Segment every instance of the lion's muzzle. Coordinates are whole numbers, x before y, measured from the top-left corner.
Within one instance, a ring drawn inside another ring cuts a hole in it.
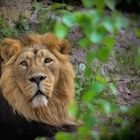
[[[29,78],[29,81],[37,84],[38,86],[40,82],[46,79],[46,76],[44,75],[34,75],[36,76],[31,76],[33,77]]]
[[[36,107],[43,106],[45,105],[46,107],[48,100],[48,96],[44,93],[45,92],[40,89],[41,86],[42,88],[42,83],[45,82],[45,81],[47,77],[45,74],[41,73],[39,73],[31,75],[29,79],[30,83],[35,84],[36,84],[37,88],[37,90],[32,98],[31,103],[32,101],[32,106],[36,108]]]

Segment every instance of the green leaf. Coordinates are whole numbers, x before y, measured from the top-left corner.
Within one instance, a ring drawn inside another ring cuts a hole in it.
[[[60,8],[62,8],[66,7],[66,4],[60,3],[56,3],[52,5],[49,9],[50,11],[54,11]]]
[[[46,137],[36,137],[35,140],[46,140]]]
[[[85,114],[84,119],[85,122],[86,120],[86,124],[89,128],[91,126],[95,126],[97,123],[97,119],[94,117],[90,116],[87,114]]]
[[[126,28],[128,25],[128,19],[123,16],[119,14],[115,14],[117,15],[114,15],[115,21],[114,26],[115,24],[115,27],[118,31],[123,28]]]
[[[135,32],[136,37],[140,38],[140,28],[138,28]]]
[[[111,50],[105,47],[101,48],[99,51],[98,49],[97,55],[99,60],[103,62],[107,62],[107,61],[109,57],[110,51]]]
[[[103,109],[105,113],[110,113],[111,112],[111,108],[110,103],[104,100],[101,100],[101,102]]]
[[[69,107],[69,111],[68,109],[69,113],[69,115],[73,117],[76,117],[78,110],[77,105],[74,101]]]
[[[74,16],[75,22],[76,22],[80,25],[81,25],[86,28],[88,24],[89,25],[90,25],[90,26],[88,26],[89,29],[90,27],[91,26],[90,23],[91,23],[92,19],[90,16],[91,15],[86,12],[75,12]]]
[[[109,113],[111,112],[111,105],[108,101],[101,99],[97,99],[99,100],[95,100],[95,102],[98,106],[98,107],[102,112]]]
[[[38,2],[35,0],[35,2],[33,4],[34,9],[37,11],[40,11],[38,10],[42,9],[42,4]]]
[[[86,61],[88,65],[92,64],[94,59],[96,58],[96,56],[95,52],[92,52],[92,51],[88,53],[86,57]]]
[[[114,25],[113,20],[109,17],[108,16],[104,18],[106,19],[103,20],[103,25],[106,29],[107,31],[112,32],[113,32],[114,27],[112,26]]]
[[[116,42],[114,38],[109,36],[107,36],[104,40],[104,45],[111,49],[115,44]]]
[[[63,9],[55,11],[55,14],[59,16],[58,17],[62,17],[64,15],[70,14],[71,12],[65,9]],[[59,19],[60,18],[58,18],[58,19]]]
[[[97,6],[97,9],[102,10],[104,9],[105,5],[105,1],[103,0],[94,0],[95,6]]]
[[[92,72],[92,71],[91,67],[88,67],[87,65],[85,72],[86,77],[90,77]]]
[[[101,42],[103,38],[103,36],[98,32],[92,32],[94,33],[90,34],[90,38],[91,42],[96,44],[101,43]]]
[[[95,106],[91,103],[90,102],[86,102],[86,104],[88,108],[89,111],[93,113],[94,111],[95,113]]]
[[[92,101],[93,97],[95,97],[96,94],[92,91],[90,89],[89,91],[83,94],[82,99],[85,101]]]
[[[100,134],[99,134],[97,130],[97,132],[93,130],[92,129],[90,136],[91,134],[91,137],[95,140],[100,140]]]
[[[116,0],[105,0],[105,2],[108,8],[112,9],[110,10],[115,10],[115,8]]]
[[[69,15],[64,15],[62,18],[62,22],[68,27],[72,27],[74,25],[75,21],[75,19],[73,15],[71,14],[67,14]]]
[[[103,40],[106,36],[107,35],[107,31],[104,26],[101,25],[96,27],[97,29],[91,33],[90,33],[89,37],[92,43],[96,44],[100,43],[101,44]],[[93,29],[92,28],[92,30],[93,30]]]
[[[84,48],[89,47],[90,43],[91,42],[87,39],[89,38],[84,38],[80,40],[79,43],[82,48]]]
[[[90,128],[87,126],[82,126],[84,127],[80,127],[78,130],[78,132],[81,138],[83,138],[89,134],[90,132]]]
[[[66,36],[68,32],[68,28],[61,23],[57,22],[59,23],[56,23],[55,28],[55,33],[58,38],[63,39],[65,36],[66,38]]]
[[[105,85],[106,83],[106,81],[104,77],[100,75],[97,75],[95,78],[95,79]]]
[[[96,81],[94,81],[91,86],[91,88],[95,93],[99,93],[103,91],[105,86],[102,82]]]
[[[72,136],[71,138],[70,134],[62,132],[60,132],[56,134],[55,137],[57,140],[71,140]]]
[[[118,91],[116,87],[113,83],[109,83],[109,87],[111,91],[111,94],[116,95],[118,94]]]
[[[93,5],[93,0],[82,0],[83,5],[88,8],[91,8]]]
[[[138,104],[136,105],[129,110],[129,114],[133,116],[135,116],[135,117],[140,115],[140,104]]]
[[[137,49],[137,54],[135,56],[135,62],[136,66],[140,66],[140,48]]]

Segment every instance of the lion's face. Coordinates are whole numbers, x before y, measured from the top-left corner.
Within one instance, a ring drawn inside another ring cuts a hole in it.
[[[57,59],[53,53],[52,53],[46,48],[42,46],[35,46],[35,49],[34,47],[30,48],[25,48],[21,54],[19,55],[14,64],[14,69],[13,74],[14,72],[15,81],[18,87],[27,100],[30,102],[33,107],[38,107],[44,105],[46,105],[50,97],[51,99],[51,95],[55,86],[55,85],[58,81],[60,66],[58,59]]]
[[[74,75],[72,66],[69,60],[68,54],[69,48],[69,43],[65,40],[60,40],[56,38],[53,34],[49,33],[44,35],[31,35],[24,38],[16,39],[9,39],[11,38],[6,39],[1,43],[0,54],[2,60],[1,71],[0,86],[2,90],[2,94],[7,101],[12,106],[13,110],[24,116],[25,118],[29,119],[43,122],[54,125],[71,124],[75,123],[68,114],[68,105],[73,101],[74,93]]]

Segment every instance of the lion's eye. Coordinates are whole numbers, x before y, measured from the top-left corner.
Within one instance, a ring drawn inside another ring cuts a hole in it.
[[[28,65],[27,61],[23,61],[19,64],[26,67],[28,66]]]
[[[51,58],[47,58],[43,61],[47,64],[53,61]]]

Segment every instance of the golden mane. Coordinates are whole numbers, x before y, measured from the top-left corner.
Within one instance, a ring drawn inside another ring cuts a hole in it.
[[[61,125],[70,124],[74,125],[77,124],[75,120],[69,116],[68,111],[68,107],[74,99],[74,74],[72,66],[69,59],[68,52],[70,48],[70,46],[67,40],[63,39],[63,40],[58,39],[55,35],[51,33],[46,33],[48,34],[42,35],[35,34],[22,37],[20,37],[15,39],[7,38],[2,41],[0,46],[1,46],[0,50],[1,62],[1,74],[0,85],[2,92],[2,94],[4,97],[8,102],[10,106],[12,106],[14,112],[17,112],[23,116],[28,120],[35,120],[39,122],[43,122],[47,124],[56,125]],[[15,77],[13,75],[14,64],[18,56],[22,54],[23,53],[23,49],[30,47],[28,46],[33,46],[37,45],[38,47],[38,44],[44,45],[49,50],[56,56],[59,61],[60,65],[60,73],[59,78],[57,84],[54,88],[53,91],[52,96],[48,102],[47,106],[42,106],[38,108],[33,108],[23,95],[15,82]]]

